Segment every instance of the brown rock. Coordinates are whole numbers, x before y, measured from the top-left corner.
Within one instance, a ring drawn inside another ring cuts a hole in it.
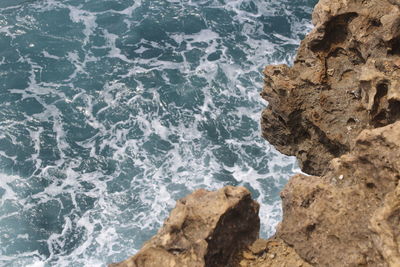
[[[258,215],[259,207],[258,203],[252,200],[249,191],[242,187],[228,186],[215,192],[211,192],[201,189],[178,201],[176,207],[172,211],[169,218],[165,222],[163,227],[156,236],[146,243],[136,255],[120,263],[109,265],[115,267],[152,267],[211,266],[232,266],[233,260],[240,251],[257,239],[260,225]]]
[[[297,175],[291,179],[281,194],[283,202],[283,220],[278,227],[276,236],[295,250],[302,259],[315,266],[400,266],[400,52],[400,5],[398,0],[372,0],[368,1],[350,0],[320,0],[314,11],[313,22],[316,27],[301,44],[293,68],[285,65],[266,67],[265,72],[265,85],[262,95],[270,104],[262,115],[262,134],[283,153],[297,156],[304,171],[315,176]]]
[[[267,241],[262,239],[258,239],[250,246],[249,247],[250,252],[255,255],[260,256],[268,250],[267,245],[268,247],[268,243]]]
[[[263,136],[284,154],[294,155],[299,159],[303,172],[321,176],[329,161],[346,153],[354,146],[355,139],[362,130],[384,126],[400,119],[400,12],[396,1],[376,0],[365,1],[351,0],[321,0],[315,8],[313,16],[314,29],[301,44],[293,68],[283,65],[266,67],[264,71],[265,77],[265,87],[261,94],[270,104],[261,116]]]
[[[283,200],[284,218],[278,229],[278,236],[295,249],[302,258],[316,266],[400,266],[399,236],[400,230],[400,189],[398,184],[400,179],[400,121],[396,123],[377,129],[363,131],[356,140],[354,148],[352,152],[332,161],[326,175],[318,177],[299,175],[292,178],[281,194]]]
[[[258,204],[251,199],[249,191],[241,187],[227,187],[215,192],[199,190],[179,201],[159,233],[144,245],[137,255],[113,266],[129,267],[232,266],[252,267],[367,266],[400,267],[400,34],[400,0],[320,0],[313,14],[314,29],[301,44],[293,67],[282,65],[265,67],[265,87],[261,94],[270,104],[263,114],[261,119],[263,136],[285,154],[298,156],[303,171],[316,176],[297,175],[291,179],[281,194],[283,202],[283,220],[278,227],[276,236],[268,240],[257,239],[259,229]]]
[[[290,247],[286,244],[279,238],[272,238],[268,240],[259,239],[256,241],[243,252],[239,257],[237,266],[246,267],[309,267],[311,266],[299,257],[293,248]]]

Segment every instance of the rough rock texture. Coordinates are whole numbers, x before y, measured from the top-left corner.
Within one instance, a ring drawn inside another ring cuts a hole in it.
[[[310,265],[300,258],[294,250],[286,244],[280,239],[276,238],[272,238],[268,240],[258,239],[254,243],[241,253],[236,265],[236,266],[241,267],[310,267]]]
[[[298,158],[304,172],[314,175],[321,175],[331,159],[349,152],[361,130],[384,126],[392,123],[400,118],[400,1],[396,0],[321,0],[315,8],[313,15],[314,29],[301,44],[294,66],[290,68],[286,65],[268,66],[265,70],[265,87],[261,95],[270,103],[262,115],[262,124],[263,136],[285,154],[294,155]]]
[[[204,190],[198,190],[186,197],[178,201],[176,206],[157,235],[147,242],[136,255],[120,263],[109,265],[115,267],[177,267],[188,266],[192,267],[209,266],[232,266],[240,251],[255,241],[258,237],[260,224],[258,215],[259,207],[258,203],[252,200],[250,193],[246,188],[228,186],[215,192],[211,192]]]
[[[276,235],[268,240],[257,239],[259,229],[258,204],[252,200],[248,191],[243,188],[227,187],[216,192],[199,190],[179,201],[159,233],[146,243],[137,255],[121,263],[112,266],[162,267],[199,266],[271,267],[324,266],[365,266],[400,267],[400,25],[400,0],[320,0],[313,14],[314,29],[301,44],[293,68],[285,65],[266,67],[265,72],[265,85],[262,95],[270,104],[261,116],[263,136],[284,153],[298,158],[304,172],[319,176],[296,175],[289,182],[281,194],[283,202],[283,221],[279,224]]]
[[[263,136],[284,153],[298,158],[304,172],[317,176],[298,175],[292,178],[281,194],[283,206],[284,217],[277,230],[276,237],[281,239],[296,251],[300,257],[315,266],[400,266],[400,52],[400,0],[321,0],[314,10],[313,21],[316,27],[301,44],[293,68],[285,65],[266,67],[265,72],[265,85],[262,95],[270,104],[262,115]]]
[[[332,161],[326,175],[318,177],[299,175],[292,178],[281,194],[283,200],[284,218],[278,229],[278,236],[295,249],[302,258],[316,266],[400,266],[400,188],[399,184],[400,176],[400,121],[394,124],[376,129],[363,131],[355,141],[355,147],[352,152]]]

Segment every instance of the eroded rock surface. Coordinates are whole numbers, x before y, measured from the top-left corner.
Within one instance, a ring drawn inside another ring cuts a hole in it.
[[[309,267],[311,266],[302,259],[297,254],[294,249],[290,247],[279,238],[272,238],[268,240],[259,239],[257,240],[240,254],[240,256],[235,266],[242,267]]]
[[[239,252],[252,243],[258,238],[260,222],[258,217],[259,205],[252,199],[249,191],[242,187],[228,186],[220,190],[213,192],[198,190],[186,197],[178,201],[159,233],[146,243],[136,255],[120,263],[109,265],[115,267],[177,267],[188,266],[192,267],[209,266],[232,266]]]
[[[315,28],[301,44],[293,68],[285,65],[269,66],[265,69],[265,85],[262,95],[270,104],[262,115],[263,136],[273,144],[283,153],[297,157],[304,172],[317,176],[297,175],[290,180],[282,193],[284,217],[277,230],[277,236],[296,251],[301,258],[314,266],[400,266],[400,60],[400,0],[371,0],[367,1],[353,0],[321,0],[314,10],[313,21]]]
[[[265,77],[265,85],[262,95],[270,104],[262,115],[262,126],[263,136],[285,154],[294,155],[298,158],[304,172],[314,175],[322,175],[329,161],[350,151],[359,133],[364,129],[380,127],[393,123],[400,118],[400,14],[398,1],[378,0],[361,1],[357,0],[321,0],[315,8],[313,15],[314,29],[301,44],[293,68],[285,65],[267,67],[264,71]]]
[[[319,177],[299,175],[292,178],[281,194],[283,200],[284,218],[278,229],[278,236],[295,249],[302,258],[316,266],[400,266],[400,223],[400,189],[399,185],[400,175],[400,121],[394,124],[376,129],[363,131],[355,141],[355,148],[351,152],[332,161],[326,175]]]
[[[284,153],[298,158],[304,172],[317,176],[297,175],[292,178],[281,193],[284,214],[275,236],[268,240],[257,239],[259,229],[258,204],[251,199],[249,191],[243,188],[227,187],[215,192],[199,190],[179,201],[159,233],[146,243],[137,255],[121,263],[112,265],[121,267],[224,266],[258,267],[359,266],[400,267],[400,21],[400,0],[321,0],[316,7],[313,16],[314,29],[301,44],[293,68],[285,65],[266,67],[265,72],[265,85],[262,95],[270,104],[261,116],[263,136]]]

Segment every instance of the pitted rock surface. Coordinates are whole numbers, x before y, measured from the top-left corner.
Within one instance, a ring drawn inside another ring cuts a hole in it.
[[[314,266],[400,266],[400,118],[400,2],[393,0],[372,0],[368,1],[350,0],[321,0],[315,8],[313,15],[314,30],[302,42],[293,66],[280,65],[265,67],[265,85],[262,95],[270,104],[261,116],[263,136],[273,144],[283,153],[297,157],[304,172],[317,176],[297,175],[292,177],[281,194],[283,202],[283,220],[278,227],[276,236],[295,250],[302,259]]]
[[[299,175],[292,177],[281,194],[283,202],[283,219],[278,227],[276,235],[268,240],[258,239],[259,225],[258,204],[251,199],[249,191],[241,187],[227,187],[215,192],[199,190],[179,201],[162,228],[136,255],[120,263],[111,265],[120,267],[225,266],[259,267],[358,266],[400,267],[400,29],[400,0],[320,0],[313,13],[314,29],[301,44],[293,66],[280,65],[265,67],[265,86],[261,95],[270,103],[262,115],[262,135],[283,153],[297,157],[304,172],[315,176]]]
[[[265,77],[265,86],[261,96],[270,103],[262,115],[262,128],[263,136],[284,154],[297,156],[304,172],[314,175],[322,175],[329,161],[350,151],[358,135],[362,130],[380,127],[390,124],[400,119],[400,11],[396,1],[378,0],[363,1],[353,0],[321,0],[315,8],[313,15],[314,30],[301,43],[293,68],[283,65],[266,67],[264,71]]]
[[[277,236],[293,247],[302,258],[313,265],[320,266],[400,266],[400,223],[400,121],[387,126],[370,130],[364,130],[355,141],[355,147],[351,152],[333,160],[323,177],[301,175],[293,176],[281,194],[283,201],[284,217],[278,228]]]

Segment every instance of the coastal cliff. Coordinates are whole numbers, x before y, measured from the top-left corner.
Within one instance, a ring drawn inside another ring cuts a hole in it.
[[[263,136],[283,153],[297,157],[304,172],[321,177],[298,175],[292,178],[281,194],[283,202],[283,220],[278,227],[276,235],[296,250],[300,257],[315,266],[400,266],[400,199],[398,183],[400,179],[400,121],[400,54],[400,1],[333,1],[321,0],[315,8],[313,15],[314,30],[302,42],[293,66],[270,66],[265,69],[265,85],[262,95],[270,104],[262,115]]]
[[[179,201],[161,230],[133,257],[113,266],[321,266],[400,266],[400,36],[400,0],[372,0],[368,1],[352,0],[321,0],[315,8],[313,15],[314,29],[301,44],[293,66],[269,66],[264,70],[265,85],[261,95],[269,104],[262,114],[262,135],[282,153],[296,156],[304,172],[312,176],[300,174],[291,178],[281,194],[283,205],[283,220],[279,225],[275,236],[268,240],[258,239],[259,223],[257,203],[251,199],[249,191],[244,188],[227,187],[215,192],[199,190]]]
[[[172,211],[169,218],[165,222],[163,227],[151,240],[146,243],[138,254],[120,263],[111,265],[111,267],[129,267],[144,266],[148,267],[191,266],[195,267],[208,266],[229,266],[239,252],[256,240],[259,233],[260,221],[258,215],[259,205],[251,199],[250,193],[246,188],[229,186],[212,193],[201,189],[178,201],[176,207]]]
[[[399,68],[400,64],[400,25],[399,2],[392,0],[359,1],[353,0],[321,0],[316,6],[313,13],[314,30],[302,41],[293,68],[285,65],[267,67],[264,71],[265,77],[265,87],[261,96],[268,101],[269,105],[262,115],[262,133],[267,140],[283,153],[296,156],[304,172],[314,175],[322,175],[331,160],[351,151],[355,144],[355,140],[362,130],[380,127],[393,123],[400,118]]]

